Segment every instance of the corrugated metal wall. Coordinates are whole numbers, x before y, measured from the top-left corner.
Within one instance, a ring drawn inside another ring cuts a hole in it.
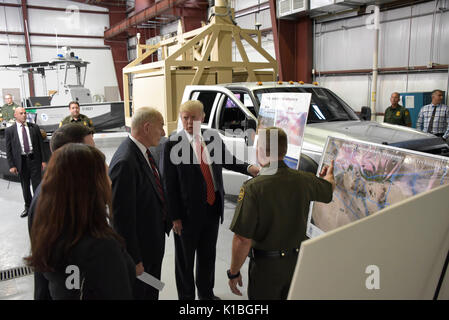
[[[425,66],[431,64],[449,64],[449,11],[438,11],[434,14],[436,6],[436,0],[418,5],[384,12],[380,12],[379,68],[418,66]],[[372,68],[374,41],[374,30],[367,28],[368,16],[354,18],[316,24],[315,45],[315,70],[320,71],[328,71]],[[448,73],[427,73],[415,74],[379,75],[378,82],[377,112],[383,112],[389,105],[389,97],[393,91],[430,91],[437,88],[447,90]],[[370,99],[371,76],[325,76],[319,77],[317,73],[317,81],[335,91],[345,99],[354,109],[359,110],[361,106],[368,106]],[[449,9],[448,1],[440,0],[438,8]],[[432,28],[433,32],[434,44],[432,50]]]
[[[379,68],[393,67],[422,66],[432,63],[449,64],[449,0],[440,0],[437,7],[445,9],[435,12],[436,0],[417,5],[380,13]],[[370,97],[371,75],[322,76],[318,72],[360,69],[368,69],[372,67],[374,32],[366,26],[371,22],[368,15],[356,18],[347,18],[336,21],[321,22],[317,20],[315,24],[314,51],[314,69],[317,71],[316,80],[321,84],[335,91],[357,111],[362,106],[369,105]],[[76,12],[77,8],[83,10],[107,11],[103,8],[67,1],[27,0],[30,5],[50,6],[68,9],[67,12],[29,9],[29,28],[32,33],[47,33],[72,34],[101,37],[105,27],[109,26],[108,14],[99,14]],[[65,45],[88,47],[98,47],[94,49],[74,49],[78,56],[90,62],[86,84],[94,94],[104,94],[104,86],[117,86],[110,49],[97,49],[105,46],[102,38],[75,38],[31,36],[32,52],[32,60],[48,60],[56,55],[56,42],[59,47]],[[413,74],[380,75],[378,79],[377,111],[382,112],[388,107],[390,94],[394,91],[428,91],[437,88],[448,90],[448,73],[421,73]],[[253,29],[256,21],[261,23],[260,29],[264,31],[261,44],[271,55],[275,56],[270,14],[265,0],[255,1],[237,0],[233,2],[237,15],[236,22],[243,28]],[[0,35],[0,64],[26,62],[23,35]],[[20,8],[0,7],[0,31],[23,32],[23,26]],[[0,71],[0,88],[20,87],[20,82],[17,73]],[[248,46],[244,40],[249,58],[254,61],[263,61],[262,57]],[[56,77],[49,74],[47,80],[48,91],[56,88]],[[177,23],[161,27],[161,35],[175,31]],[[35,76],[36,94],[43,94],[39,76]],[[233,55],[235,60],[241,60],[238,50],[234,47]],[[20,0],[5,0],[6,3],[20,4]],[[130,45],[135,44],[135,39],[130,39]],[[131,59],[135,50],[129,50]],[[258,5],[262,7],[261,11],[256,10]],[[434,35],[432,48],[432,29]]]
[[[437,9],[444,8],[435,12],[436,0],[425,3],[380,13],[379,68],[418,66],[424,66],[430,63],[441,64],[449,64],[449,0],[439,0]],[[356,18],[347,18],[336,21],[321,22],[317,19],[315,25],[316,33],[314,39],[314,70],[319,71],[330,71],[364,69],[372,69],[374,41],[374,31],[368,27],[372,22],[372,16],[367,15]],[[378,82],[377,111],[382,113],[389,105],[389,99],[392,92],[417,91],[429,91],[438,88],[446,91],[448,86],[448,72],[438,73],[425,73],[416,74],[391,74],[378,76]],[[361,107],[370,105],[371,75],[320,76],[317,72],[316,79],[320,84],[333,90],[352,106],[355,110],[359,111]],[[270,10],[264,10],[257,13],[252,13],[235,19],[240,26],[246,28],[254,28],[255,15],[262,24],[261,30],[271,28]],[[236,0],[235,5],[236,12],[266,2]],[[272,33],[268,33],[263,39],[262,45],[271,55],[275,56]],[[431,57],[432,28],[433,24],[434,36],[432,58]],[[248,54],[257,61],[259,57]],[[234,56],[239,59],[238,49]]]

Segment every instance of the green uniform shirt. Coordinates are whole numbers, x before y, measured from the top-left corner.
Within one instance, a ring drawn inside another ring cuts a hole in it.
[[[411,125],[411,121],[410,112],[404,107],[399,105],[395,108],[392,108],[391,106],[386,109],[384,117],[384,122],[392,124],[402,125],[406,126],[410,126]]]
[[[80,114],[78,119],[77,120],[73,119],[71,115],[70,115],[66,117],[60,122],[59,127],[60,127],[66,124],[71,123],[73,122],[83,124],[81,125],[87,126],[93,129],[94,129],[92,120],[90,119],[86,116],[82,114]]]
[[[15,118],[14,117],[15,109],[19,107],[21,107],[14,103],[10,105],[5,104],[3,105],[0,111],[0,118],[1,118],[6,121],[8,121]]]
[[[286,250],[298,248],[301,242],[306,239],[306,231],[310,200],[328,203],[332,200],[332,185],[325,180],[317,177],[311,173],[290,169],[281,161],[276,173],[272,175],[263,174],[268,168],[263,168],[258,176],[244,183],[241,189],[230,229],[235,233],[246,238],[252,239],[252,247],[261,250]]]

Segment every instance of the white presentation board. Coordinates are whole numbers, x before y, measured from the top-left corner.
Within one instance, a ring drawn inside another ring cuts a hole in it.
[[[307,121],[308,112],[311,98],[311,93],[304,93],[290,92],[288,93],[274,92],[263,94],[260,105],[258,121],[259,122],[258,129],[262,129],[274,126],[281,128],[287,133],[288,139],[288,150],[284,162],[291,168],[298,169],[300,156],[303,140],[304,132]]]
[[[294,299],[433,299],[449,249],[449,185],[444,185],[384,208],[376,214],[344,226],[302,243],[288,298]],[[437,299],[449,299],[449,281],[447,273]]]
[[[353,140],[348,140],[332,137],[328,137],[319,168],[318,173],[324,165],[328,165],[334,159],[334,173],[336,184],[332,201],[328,204],[316,202],[311,204],[308,220],[307,235],[313,237],[369,216],[388,206],[437,187],[449,183],[449,158],[383,145]]]

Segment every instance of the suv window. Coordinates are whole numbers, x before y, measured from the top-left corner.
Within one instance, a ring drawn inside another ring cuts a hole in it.
[[[232,90],[233,93],[235,97],[236,98],[241,101],[244,106],[256,117],[257,117],[257,112],[256,112],[254,104],[249,94],[249,93],[242,91],[236,90]]]
[[[224,102],[221,108],[219,118],[219,129],[224,131],[225,130],[230,129],[234,130],[238,129],[245,130],[245,124],[246,116],[242,110],[236,105],[230,97],[226,96],[224,98]]]
[[[312,93],[311,103],[309,110],[307,123],[323,122],[338,121],[359,120],[359,119],[353,110],[341,99],[329,90],[322,88],[308,87],[287,87],[283,88],[272,88],[255,90],[254,92],[259,104],[262,99],[263,94],[275,92],[307,92]]]

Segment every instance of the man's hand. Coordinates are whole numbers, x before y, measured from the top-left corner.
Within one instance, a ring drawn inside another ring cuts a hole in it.
[[[178,220],[174,220],[173,223],[173,232],[178,235],[181,236],[182,228],[183,230],[182,223],[182,222],[179,218]]]
[[[252,244],[252,240],[244,237],[234,233],[232,244],[232,248],[231,265],[229,271],[232,275],[236,275],[242,267],[249,253]],[[241,274],[234,279],[229,279],[229,286],[232,292],[237,295],[242,296],[242,294],[237,287],[237,283],[241,288],[243,284],[242,281],[242,276]]]
[[[320,177],[332,184],[332,190],[334,190],[336,185],[333,173],[334,167],[334,160],[332,160],[330,166],[326,166],[322,168],[322,170],[320,173]]]
[[[13,167],[9,169],[10,173],[17,175],[18,173],[18,171],[16,167]]]
[[[248,173],[254,177],[257,176],[260,170],[260,168],[259,167],[254,165],[250,165],[248,169]]]
[[[144,270],[143,263],[141,262],[137,264],[136,267],[136,275],[139,276],[143,274]]]
[[[231,290],[235,295],[242,296],[242,295],[241,291],[237,288],[237,283],[241,288],[243,285],[242,280],[242,276],[240,273],[239,277],[238,277],[234,279],[230,279],[228,283]]]
[[[47,163],[46,162],[42,162],[42,171],[44,171],[47,166]]]

